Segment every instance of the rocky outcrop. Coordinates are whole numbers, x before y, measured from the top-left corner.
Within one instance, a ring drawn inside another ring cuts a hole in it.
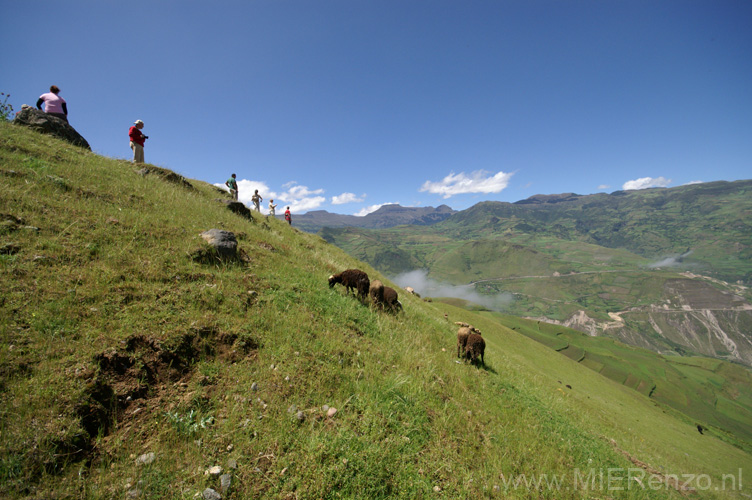
[[[215,201],[226,205],[229,210],[253,222],[253,220],[250,209],[247,208],[243,203],[236,201],[225,199],[216,199]]]
[[[13,121],[14,124],[26,126],[41,133],[52,135],[56,136],[78,146],[91,150],[89,143],[68,123],[62,119],[33,108],[26,108],[19,112]]]
[[[234,234],[228,231],[216,229],[211,229],[204,232],[200,235],[217,253],[222,259],[235,259],[237,256],[237,249],[238,243]]]

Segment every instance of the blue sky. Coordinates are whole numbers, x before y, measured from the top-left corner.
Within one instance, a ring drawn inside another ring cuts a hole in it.
[[[68,104],[70,123],[88,140],[95,152],[111,157],[130,158],[127,130],[136,118],[145,121],[146,161],[194,178],[221,185],[234,171],[240,181],[240,201],[249,202],[253,189],[298,213],[321,209],[360,216],[388,202],[417,207],[446,204],[459,211],[484,200],[515,201],[534,195],[573,192],[581,194],[752,177],[752,5],[750,1],[559,0],[555,1],[364,0],[318,1],[81,1],[3,0],[0,24],[0,87],[16,110],[57,84]]]

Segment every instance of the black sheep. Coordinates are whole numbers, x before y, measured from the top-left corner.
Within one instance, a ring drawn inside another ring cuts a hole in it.
[[[465,355],[474,365],[480,357],[480,359],[482,364],[485,366],[484,360],[485,342],[482,336],[476,333],[472,333],[468,336],[465,348]]]
[[[385,306],[394,312],[400,311],[402,309],[402,305],[399,301],[397,292],[393,288],[384,286],[383,294],[384,302]]]
[[[369,291],[370,281],[366,273],[358,269],[348,269],[338,274],[330,276],[328,280],[331,289],[337,283],[344,285],[349,294],[353,289],[357,290],[358,297],[364,299],[367,297]]]

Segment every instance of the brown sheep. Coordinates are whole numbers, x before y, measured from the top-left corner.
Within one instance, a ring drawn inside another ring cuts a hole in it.
[[[398,294],[393,288],[382,285],[384,284],[379,280],[374,280],[370,286],[369,295],[373,304],[378,307],[384,309],[388,309],[392,311],[397,311],[401,310],[402,306],[398,299]]]
[[[383,304],[384,298],[384,287],[383,283],[379,280],[375,280],[370,283],[369,291],[369,295],[371,300],[374,305],[379,305]]]
[[[472,333],[468,336],[465,348],[465,357],[470,360],[473,364],[477,363],[478,358],[480,358],[482,364],[485,366],[484,360],[485,342],[482,336],[476,333]]]
[[[481,334],[480,330],[469,324],[464,322],[456,322],[454,323],[461,326],[458,330],[457,343],[457,358],[464,354],[468,336],[472,333]]]
[[[468,336],[473,332],[469,326],[462,326],[458,329],[457,338],[457,357],[461,357],[461,353],[464,353]]]
[[[331,289],[337,283],[344,285],[348,294],[354,289],[357,290],[357,294],[361,299],[365,299],[369,292],[370,281],[366,273],[358,269],[348,269],[336,275],[330,276],[328,280]]]
[[[385,307],[389,308],[391,311],[396,312],[400,311],[402,309],[402,305],[398,299],[398,293],[393,288],[389,287],[384,287],[384,291],[383,294]]]

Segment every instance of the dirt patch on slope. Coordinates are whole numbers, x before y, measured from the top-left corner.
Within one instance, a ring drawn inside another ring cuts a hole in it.
[[[148,412],[140,412],[154,400],[159,401],[169,388],[177,383],[185,384],[192,376],[195,362],[219,358],[227,362],[234,362],[253,356],[258,347],[257,343],[248,337],[220,332],[211,328],[199,328],[163,341],[137,334],[127,339],[121,349],[108,350],[96,356],[97,372],[91,374],[84,397],[76,409],[83,427],[91,438],[109,435],[115,422],[120,426],[128,425]]]

